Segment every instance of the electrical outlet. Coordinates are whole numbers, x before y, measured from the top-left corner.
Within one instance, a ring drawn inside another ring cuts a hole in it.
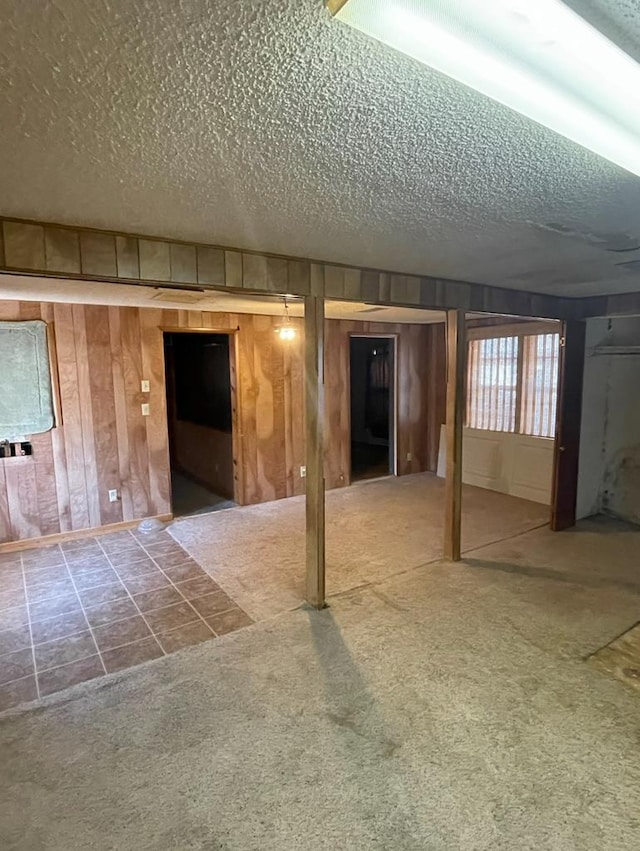
[[[150,406],[148,403],[145,403],[141,404],[141,411],[143,416],[149,416],[150,414]]]
[[[109,502],[117,502],[119,497],[117,489],[113,489],[108,491],[108,494]]]
[[[144,393],[149,393],[150,391],[150,384],[149,380],[141,380],[141,392]]]
[[[408,452],[406,456],[406,461],[409,462],[413,460],[413,454],[410,452]]]
[[[301,467],[300,465],[300,476],[301,478],[305,478],[306,476],[306,465],[302,465]]]

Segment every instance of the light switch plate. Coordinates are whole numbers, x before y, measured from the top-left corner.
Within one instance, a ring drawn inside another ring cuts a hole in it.
[[[149,380],[141,380],[141,392],[144,393],[149,393],[150,391],[150,384]]]
[[[302,466],[300,466],[300,476],[301,478],[305,478],[306,476],[306,466],[304,465]]]
[[[141,411],[143,416],[149,416],[150,414],[150,405],[147,403],[142,403],[141,406]]]
[[[118,493],[117,489],[113,489],[108,491],[108,494],[109,502],[116,502],[118,499]]]

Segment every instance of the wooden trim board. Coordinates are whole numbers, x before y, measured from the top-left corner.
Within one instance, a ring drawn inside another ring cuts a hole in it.
[[[34,548],[38,548],[99,535],[117,531],[125,530],[137,527],[142,520],[154,519],[164,523],[173,521],[173,514],[162,514],[149,518],[143,518],[127,521],[122,521],[97,527],[59,533],[22,540],[0,543],[0,553],[17,552]]]
[[[452,310],[447,313],[447,390],[445,431],[446,435],[445,513],[444,528],[444,558],[451,561],[459,561],[461,557],[461,525],[463,428],[465,401],[465,370],[466,362],[465,317],[462,311]]]

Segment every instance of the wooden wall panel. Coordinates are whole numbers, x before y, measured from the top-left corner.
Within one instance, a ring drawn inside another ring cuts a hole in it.
[[[394,335],[397,339],[398,408],[397,429],[398,474],[402,475],[436,469],[440,427],[445,417],[445,349],[443,325],[411,325],[340,320],[327,322],[325,334],[325,402],[327,421],[327,439],[325,455],[325,474],[328,489],[350,484],[350,388],[349,367],[351,335]]]
[[[56,348],[62,410],[63,414],[63,425],[55,430],[61,432],[64,448],[68,483],[71,529],[76,530],[90,527],[84,455],[76,349],[72,309],[71,305],[55,304],[54,309],[54,318],[56,333]]]
[[[292,342],[281,341],[275,333],[281,318],[275,317],[122,307],[0,302],[0,319],[43,318],[54,326],[62,419],[50,433],[33,437],[34,456],[0,463],[0,542],[107,525],[170,512],[170,478],[164,369],[163,329],[234,331],[234,374],[237,428],[234,437],[236,500],[244,505],[303,493],[305,484],[299,469],[305,462],[304,417],[303,322],[293,319],[300,333]],[[440,425],[444,417],[444,335],[442,326],[419,326],[327,320],[326,324],[325,392],[327,424],[325,471],[327,488],[350,483],[349,339],[351,334],[395,334],[398,338],[399,401],[398,424],[399,473],[403,474],[436,468]],[[118,489],[121,499],[114,504],[108,501],[108,490]],[[149,401],[152,415],[143,417],[140,404]],[[141,393],[141,379],[150,380],[150,394]]]
[[[428,421],[427,430],[428,456],[427,469],[433,471],[437,469],[441,425],[445,424],[446,414],[446,336],[444,323],[429,326],[427,361],[429,371],[426,383],[427,401],[426,405]]]
[[[163,336],[160,330],[163,323],[163,312],[159,309],[146,309],[138,311],[141,334],[143,379],[150,380],[150,393],[147,400],[150,405],[150,416],[142,417],[146,431],[146,441],[148,456],[147,464],[149,473],[150,499],[154,514],[165,514],[171,512],[171,493],[165,385],[164,354]]]
[[[368,323],[355,323],[347,320],[338,322],[325,321],[325,441],[325,483],[327,489],[344,486],[350,483],[350,386],[349,371],[350,349],[349,336],[353,329],[359,326],[363,334]]]
[[[89,374],[89,343],[87,329],[87,308],[82,305],[72,305],[73,325],[76,353],[77,387],[79,402],[82,437],[82,446],[84,450],[84,459],[89,525],[95,527],[101,525],[101,504],[98,489],[98,468],[96,450],[97,429],[94,425],[93,409],[94,405]]]
[[[140,410],[143,399],[140,391],[142,377],[142,346],[139,319],[139,312],[137,308],[119,308],[120,318],[122,363],[126,403],[126,433],[129,450],[128,465],[128,478],[124,480],[123,487],[129,490],[134,517],[144,517],[153,513],[152,507],[148,461],[148,451],[146,441],[146,426]]]
[[[101,524],[119,522],[123,520],[122,501],[110,502],[108,498],[108,492],[113,482],[119,479],[118,433],[117,425],[115,394],[114,388],[110,328],[110,311],[101,306],[87,305],[85,309],[85,323],[88,341],[87,354],[93,435],[93,445],[95,456],[97,491],[99,507],[99,519]]]

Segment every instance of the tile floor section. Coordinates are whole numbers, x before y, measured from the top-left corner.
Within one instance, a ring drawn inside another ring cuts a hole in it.
[[[252,621],[166,531],[148,534],[122,531],[21,552],[0,554],[0,711],[56,692],[70,686],[159,657],[249,625]]]

